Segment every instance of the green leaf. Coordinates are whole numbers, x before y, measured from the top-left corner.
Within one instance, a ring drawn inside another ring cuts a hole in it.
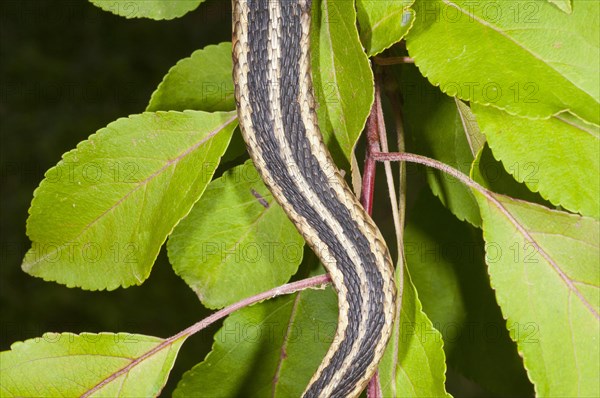
[[[564,12],[568,14],[572,14],[572,7],[571,0],[548,0],[548,1],[556,6]]]
[[[297,270],[302,258],[304,242],[301,236],[263,183],[252,163],[249,161],[243,165],[233,168],[222,177],[210,183],[203,196],[196,204],[190,213],[174,230],[167,245],[169,258],[175,270],[197,294],[204,305],[210,308],[219,308],[285,283]]]
[[[486,242],[486,260],[491,281],[512,338],[516,341],[530,378],[534,383],[537,396],[586,397],[600,397],[600,388],[596,378],[600,372],[599,310],[600,296],[600,270],[598,266],[600,255],[598,246],[600,226],[597,220],[554,210],[492,193],[487,197],[478,192],[477,196],[482,214],[484,238]]]
[[[487,143],[479,152],[476,158],[473,162],[470,174],[471,178],[486,188],[496,193],[503,194],[518,199],[540,204],[549,207],[553,207],[552,204],[543,199],[539,194],[528,189],[526,185],[515,180],[505,169],[501,162],[495,159]],[[534,171],[532,165],[528,165],[528,168],[523,169],[528,175],[532,175]]]
[[[172,229],[190,210],[209,182],[229,141],[236,122],[235,113],[210,113],[188,111],[184,113],[174,112],[145,113],[117,120],[79,144],[77,148],[63,155],[63,159],[46,173],[46,177],[35,192],[27,225],[27,234],[33,243],[24,260],[22,267],[29,274],[64,284],[92,290],[124,287],[142,283],[148,276],[161,246]]]
[[[204,360],[185,374],[174,393],[174,398],[181,398],[193,396],[212,397],[231,397],[235,396],[254,397],[297,397],[301,395],[332,341],[337,325],[337,301],[332,289],[328,288],[324,291],[306,290],[292,295],[273,299],[254,306],[245,308],[229,316],[215,337],[212,350]]]
[[[400,317],[395,323],[393,332],[379,367],[379,373],[383,396],[388,397],[451,397],[445,390],[445,374],[446,368],[442,337],[422,310],[422,306],[408,272],[405,268]],[[401,284],[397,274],[397,283]]]
[[[221,160],[221,164],[225,164],[229,162],[237,162],[236,164],[238,164],[242,161],[248,158],[247,147],[245,142],[242,136],[239,125],[234,131],[230,142]],[[239,162],[237,159],[241,159]]]
[[[418,72],[414,66],[408,65],[402,69],[402,76],[401,80],[406,86],[403,90],[405,101],[405,108],[404,115],[407,127],[407,131],[414,139],[418,152],[441,161],[462,171],[468,173],[475,156],[485,140],[478,130],[477,124],[467,106],[460,101],[449,97],[440,92],[437,88],[431,86]],[[470,190],[462,184],[440,172],[432,170],[427,170],[427,180],[432,191],[439,199],[447,207],[461,220],[465,220],[476,226],[482,224],[477,203]]]
[[[78,335],[67,333],[46,333],[43,337],[15,343],[11,346],[11,350],[0,353],[0,389],[2,397],[78,397],[88,393],[92,397],[144,397],[157,396],[165,384],[176,357],[185,337],[171,341],[149,336],[124,333],[103,333],[97,334],[85,333]]]
[[[235,110],[234,94],[232,75],[232,55],[231,43],[227,42],[216,45],[210,45],[200,50],[195,51],[190,57],[180,60],[176,65],[172,67],[152,95],[147,111],[172,110],[182,111],[189,109],[211,112],[218,111],[230,111]]]
[[[378,54],[403,39],[406,34],[412,26],[414,22],[415,13],[410,7],[416,0],[358,0],[356,5],[357,9],[361,40],[366,49],[368,55],[373,56]]]
[[[466,104],[458,99],[454,98],[457,108],[458,113],[460,116],[470,149],[472,154],[475,155],[482,149],[486,142],[486,137],[480,130],[479,125],[470,107]]]
[[[204,0],[88,0],[94,5],[104,10],[126,18],[147,18],[157,20],[166,20],[178,18],[197,8]]]
[[[567,15],[546,1],[525,2],[518,0],[488,1],[453,0],[418,0],[415,4],[418,18],[406,39],[409,52],[423,75],[449,95],[484,105],[490,104],[520,116],[543,118],[568,110],[596,124],[600,124],[600,75],[597,69],[600,62],[600,36],[598,18],[600,2],[583,0],[575,1],[572,15]]]
[[[516,117],[494,108],[474,105],[473,110],[494,154],[517,181],[525,183],[529,188],[554,204],[575,212],[594,217],[600,218],[600,128],[585,123],[567,113],[563,113],[546,120],[533,120]]]
[[[356,25],[356,12],[354,2],[350,1],[321,0],[313,1],[312,14],[312,34],[311,46],[313,78],[316,98],[319,105],[317,111],[319,123],[325,142],[338,166],[348,170],[351,160],[351,155],[357,140],[365,125],[374,97],[373,76],[368,59],[361,45]]]
[[[456,219],[427,191],[423,191],[412,209],[405,231],[405,253],[407,264],[424,310],[433,323],[434,327],[442,333],[448,366],[455,371],[474,381],[487,390],[500,396],[527,397],[533,396],[533,387],[527,377],[515,343],[511,340],[488,277],[484,257],[484,244],[481,231]]]

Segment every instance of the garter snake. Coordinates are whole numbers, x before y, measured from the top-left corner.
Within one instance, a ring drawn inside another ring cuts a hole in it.
[[[349,188],[335,166],[324,143],[318,126],[312,87],[310,49],[311,0],[233,0],[233,55],[235,95],[240,126],[251,157],[264,182],[312,249],[319,257],[330,275],[338,297],[338,326],[332,344],[304,392],[304,397],[354,397],[360,394],[377,368],[390,335],[395,311],[395,289],[392,264],[387,247],[378,229]]]

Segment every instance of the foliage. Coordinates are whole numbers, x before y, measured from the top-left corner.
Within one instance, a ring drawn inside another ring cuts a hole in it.
[[[11,351],[3,353],[2,362],[2,386],[3,396],[81,396],[87,393],[103,396],[153,396],[158,394],[165,383],[178,351],[185,338],[180,338],[165,344],[165,340],[156,337],[121,333],[117,334],[107,333],[96,334],[86,333],[79,335],[68,333],[46,333],[42,337],[13,344]]]
[[[468,174],[459,181],[435,170],[416,176],[400,188],[412,198],[406,205],[408,219],[397,281],[402,297],[395,331],[379,369],[384,396],[446,396],[446,366],[494,394],[520,396],[600,396],[599,261],[600,177],[599,2],[580,0],[494,1],[438,0],[346,2],[325,0],[313,1],[312,65],[319,121],[334,159],[348,172],[375,95],[373,79],[384,74],[391,115],[402,118],[406,147]],[[47,172],[33,198],[26,230],[33,244],[22,267],[30,275],[89,290],[115,289],[144,283],[165,240],[173,268],[208,308],[219,308],[321,270],[312,255],[303,255],[303,240],[271,196],[241,148],[232,95],[230,42],[202,48],[176,64],[156,89],[145,112],[117,120],[89,137]],[[183,376],[175,396],[299,396],[329,346],[337,321],[335,294],[327,290],[305,290],[247,307],[229,315],[216,335],[211,353]],[[1,354],[0,390],[3,396],[155,396],[160,393],[187,333],[169,339],[124,333],[61,333],[17,343]],[[106,10],[128,18],[172,19],[193,11],[202,1],[89,1]],[[370,66],[369,57],[391,57],[413,57],[415,65]],[[375,203],[386,203],[387,193],[378,191]],[[416,192],[422,179],[431,191]]]

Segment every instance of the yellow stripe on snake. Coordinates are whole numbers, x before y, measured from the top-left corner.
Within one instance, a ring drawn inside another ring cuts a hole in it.
[[[251,156],[263,180],[307,242],[319,257],[330,275],[338,296],[339,310],[337,331],[329,350],[304,392],[304,397],[356,397],[363,391],[381,359],[391,332],[395,309],[395,289],[392,264],[388,250],[379,230],[347,185],[335,166],[323,141],[318,125],[312,88],[310,49],[311,0],[233,0],[233,57],[235,92],[240,126]]]

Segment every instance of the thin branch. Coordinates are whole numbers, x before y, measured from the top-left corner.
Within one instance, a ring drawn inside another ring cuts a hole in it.
[[[367,121],[367,143],[361,193],[360,201],[368,214],[372,215],[372,204],[375,184],[376,162],[372,155],[374,153],[378,153],[380,150],[379,142],[377,109],[379,102],[378,95],[375,95],[374,103]]]
[[[367,397],[370,398],[381,398],[382,396],[381,384],[380,383],[378,371],[376,371],[369,383],[367,389]]]
[[[596,319],[600,319],[600,315],[596,309],[589,302],[583,294],[575,285],[571,279],[560,267],[556,262],[538,243],[519,221],[504,206],[493,194],[493,193],[464,174],[456,169],[436,160],[415,154],[405,153],[380,153],[382,152],[371,155],[379,161],[403,161],[422,164],[442,171],[454,177],[468,186],[478,191],[502,213],[528,242],[532,244],[537,252],[542,256],[559,276],[569,290],[574,293],[594,316]]]
[[[396,241],[399,256],[400,256],[402,244],[402,229],[399,211],[397,203],[398,203],[391,165],[390,162],[385,162],[384,166],[390,199],[395,232],[396,236]],[[376,73],[375,86],[376,95],[379,99],[378,104],[377,114],[379,130],[379,139],[382,152],[387,153],[389,150],[387,139],[387,134],[381,103],[381,86],[380,82],[381,78],[380,74]]]
[[[393,359],[392,374],[391,380],[396,380],[400,347],[400,342],[398,337],[400,334],[400,317],[403,299],[404,277],[404,271],[406,262],[404,250],[404,231],[406,215],[406,192],[407,188],[406,179],[406,167],[404,162],[398,162],[399,174],[399,195],[397,203],[392,195],[390,195],[393,209],[397,205],[398,220],[395,220],[398,262],[397,273],[397,279],[398,293],[395,312],[395,319],[399,320],[394,324],[394,337],[392,340]],[[395,127],[398,151],[404,153],[405,147],[404,130],[402,112],[402,102],[398,85],[390,77],[390,73],[384,73],[384,86],[386,89],[386,94],[390,102],[395,123]],[[396,397],[396,382],[390,383],[391,395]],[[386,145],[382,143],[382,147],[385,147],[384,152],[388,152]],[[395,195],[395,188],[392,189]]]
[[[401,153],[386,153],[381,152],[372,154],[373,158],[379,161],[401,161],[422,164],[442,171],[454,177],[468,186],[475,189],[485,195],[489,199],[493,201],[497,201],[489,192],[488,190],[466,175],[458,170],[439,161],[423,156],[405,152]]]
[[[384,74],[385,80],[386,94],[390,102],[393,112],[392,113],[394,117],[398,152],[405,152],[405,137],[403,120],[402,101],[398,85],[392,79],[388,73]],[[405,223],[406,197],[406,170],[404,162],[399,162],[399,190],[398,205],[399,221],[397,226],[398,238],[398,258],[404,260],[403,234]],[[386,150],[382,152],[390,152]]]
[[[406,177],[404,165],[400,163],[400,198],[397,198],[391,165],[388,161],[384,165],[395,231],[399,265],[396,271],[398,280],[398,297],[395,310],[397,319],[399,319],[402,305],[404,274],[404,264],[403,235],[405,215]],[[380,145],[383,153],[387,153],[389,150],[387,139],[387,133],[381,103],[381,87],[382,73],[375,72],[375,102],[374,109],[377,117],[378,135]],[[397,95],[397,91],[389,91],[388,95],[394,109],[395,125],[398,147],[401,152],[404,151],[404,132],[401,114],[401,107]],[[378,372],[376,372],[369,384],[367,390],[367,396],[370,398],[380,398],[382,394]],[[371,157],[377,159],[377,153],[371,152]],[[394,348],[397,354],[399,348],[396,341]]]
[[[278,296],[292,293],[309,288],[325,285],[331,282],[329,274],[321,275],[286,284],[258,294],[240,301],[218,311],[201,321],[195,324],[169,339],[176,339],[185,335],[190,336],[194,334],[218,320],[240,309],[258,302]]]
[[[375,90],[374,101],[367,123],[367,143],[361,195],[361,202],[367,213],[372,215],[372,208],[375,184],[376,165],[376,161],[372,154],[376,153],[380,153],[380,132],[383,126],[383,119],[379,117],[381,110],[381,104],[380,91],[375,78]],[[369,382],[367,389],[367,394],[368,398],[381,398],[381,389],[379,381],[377,369]]]
[[[220,310],[191,326],[171,337],[166,339],[155,347],[129,363],[128,365],[113,373],[84,393],[81,397],[88,397],[109,383],[126,373],[145,360],[169,346],[178,340],[188,337],[207,327],[218,320],[240,309],[267,299],[286,294],[290,294],[302,290],[328,284],[331,280],[328,274],[324,274],[283,285],[240,301]]]

